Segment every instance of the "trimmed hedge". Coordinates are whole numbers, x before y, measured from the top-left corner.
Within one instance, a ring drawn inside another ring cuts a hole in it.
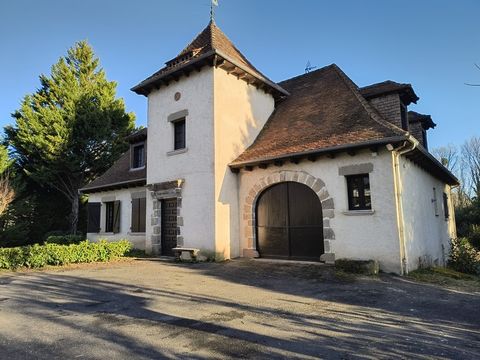
[[[51,235],[50,237],[49,235],[45,241],[45,244],[59,244],[63,245],[78,244],[86,239],[83,235]]]
[[[131,242],[124,240],[116,242],[108,242],[104,240],[94,243],[87,240],[79,243],[80,244],[63,245],[48,243],[44,245],[38,245],[10,248],[0,248],[0,268],[7,269],[16,269],[20,267],[35,268],[40,268],[49,265],[64,265],[74,263],[105,262],[115,258],[125,256],[132,248]]]

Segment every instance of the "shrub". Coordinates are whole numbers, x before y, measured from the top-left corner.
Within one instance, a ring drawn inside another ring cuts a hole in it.
[[[47,243],[44,245],[37,244],[30,246],[11,248],[0,248],[0,268],[9,269],[16,269],[20,267],[37,268],[43,267],[46,265],[64,265],[72,263],[83,263],[99,261],[102,262],[108,261],[114,258],[125,256],[130,251],[132,247],[131,243],[126,240],[122,240],[117,242],[109,242],[102,240],[96,243],[92,243],[87,240],[76,244],[64,245],[53,243]]]
[[[61,245],[78,244],[86,239],[84,237],[83,235],[73,235],[70,234],[66,235],[49,235],[45,241],[45,244],[63,244]]]
[[[455,270],[461,272],[469,274],[480,274],[480,254],[469,242],[465,237],[460,239],[453,239],[451,242],[451,249],[449,261],[449,266]]]

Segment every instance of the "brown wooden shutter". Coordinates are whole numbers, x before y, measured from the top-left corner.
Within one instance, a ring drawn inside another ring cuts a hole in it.
[[[444,211],[445,219],[448,219],[450,215],[449,214],[448,199],[448,195],[445,193],[443,193],[443,201]]]
[[[88,205],[88,215],[87,232],[90,233],[99,233],[100,231],[100,219],[101,203],[97,202],[89,202]]]
[[[146,198],[138,198],[136,199],[132,199],[132,215],[131,232],[146,232]]]
[[[131,226],[131,231],[134,232],[139,232],[138,226],[139,222],[139,200],[141,199],[132,199],[132,207]]]
[[[113,233],[119,233],[120,231],[120,201],[118,200],[116,201],[114,201],[113,208]]]

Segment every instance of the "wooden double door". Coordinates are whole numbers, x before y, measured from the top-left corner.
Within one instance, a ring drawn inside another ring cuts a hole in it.
[[[320,255],[324,253],[323,236],[323,220],[321,203],[315,192],[304,184],[293,182],[283,182],[267,188],[260,196],[257,202],[256,213],[257,249],[261,257],[307,260],[319,260]]]
[[[166,199],[162,200],[161,211],[161,255],[166,256],[174,256],[172,249],[177,246],[177,201],[176,197],[171,199]]]

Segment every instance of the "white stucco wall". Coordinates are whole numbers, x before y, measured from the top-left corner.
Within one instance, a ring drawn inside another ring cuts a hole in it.
[[[214,171],[213,108],[213,68],[205,67],[199,72],[193,71],[189,77],[183,77],[178,80],[151,92],[148,97],[148,150],[147,184],[159,183],[179,179],[185,179],[182,192],[182,206],[179,216],[183,217],[183,225],[181,229],[181,235],[184,240],[183,246],[214,250]],[[173,124],[167,120],[170,115],[187,109],[186,124],[186,143],[187,151],[172,155],[168,153],[173,150]],[[149,222],[153,212],[151,196],[147,196],[147,252],[151,249],[152,226]],[[180,99],[176,102],[173,97],[178,91],[181,95]]]
[[[220,68],[214,68],[214,105],[215,193],[215,227],[216,251],[226,258],[237,257],[241,255],[240,242],[240,221],[241,215],[239,211],[238,196],[238,176],[230,171],[227,165],[240,155],[255,139],[274,109],[274,101],[273,97]]]
[[[446,259],[450,244],[449,240],[455,236],[454,210],[452,206],[450,187],[423,170],[405,157],[400,157],[400,170],[402,185],[402,203],[404,215],[405,233],[405,246],[407,261],[407,271],[415,270],[419,265],[421,261],[432,264],[443,265]],[[449,199],[450,217],[446,220],[444,215],[443,192],[447,193]],[[436,189],[436,206],[433,201],[433,188]],[[437,205],[438,217],[434,212]]]
[[[129,240],[135,248],[143,250],[145,249],[145,233],[131,233],[132,195],[133,194],[145,193],[145,187],[135,187],[133,188],[110,191],[100,192],[89,194],[89,202],[98,202],[102,203],[101,210],[100,224],[101,228],[100,233],[87,233],[87,238],[91,241],[96,241],[103,239],[110,241],[115,241],[123,239]],[[105,233],[105,225],[106,221],[104,200],[109,201],[120,200],[120,233]],[[147,217],[147,227],[149,226]]]
[[[298,164],[285,163],[282,167],[270,166],[266,169],[255,168],[252,172],[242,170],[239,175],[240,179],[239,210],[246,206],[246,199],[251,189],[260,183],[267,176],[276,172],[287,171],[303,171],[316,178],[321,179],[334,202],[334,217],[330,219],[330,226],[335,234],[335,239],[331,243],[330,252],[334,253],[336,259],[344,258],[357,259],[374,259],[379,261],[381,269],[388,272],[400,272],[401,266],[395,204],[393,175],[391,154],[386,150],[381,149],[375,157],[370,151],[364,151],[353,156],[346,154],[337,155],[334,159],[324,157],[314,162],[304,160]],[[353,165],[362,163],[373,163],[373,170],[370,174],[370,182],[373,214],[365,215],[353,215],[348,211],[348,204],[347,187],[345,177],[339,175],[339,167]],[[245,226],[241,226],[240,230],[241,248],[248,248]]]

